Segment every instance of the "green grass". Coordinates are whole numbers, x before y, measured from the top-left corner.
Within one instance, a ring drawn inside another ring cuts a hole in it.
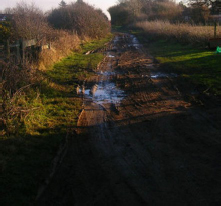
[[[173,72],[179,74],[185,78],[189,79],[193,83],[201,86],[205,89],[209,89],[210,92],[216,95],[221,95],[221,55],[215,53],[215,51],[211,51],[207,49],[197,48],[192,47],[194,46],[188,45],[182,45],[176,42],[172,41],[168,41],[160,39],[156,40],[157,39],[150,39],[147,34],[143,35],[142,33],[136,31],[135,34],[139,36],[140,41],[144,43],[149,49],[153,56],[158,60],[161,65],[162,69],[168,72]]]
[[[81,52],[75,53],[73,53],[68,57],[64,59],[60,62],[54,65],[54,67],[45,74],[50,78],[50,79],[56,83],[64,85],[73,84],[73,83],[76,79],[81,80],[83,80],[93,74],[98,64],[104,57],[102,53],[94,53],[87,55],[84,54],[88,51],[91,51],[103,48],[105,44],[109,42],[113,37],[114,36],[110,33],[107,37],[102,39],[98,41],[92,41],[83,45],[82,44]]]
[[[93,74],[93,71],[96,67],[99,62],[103,59],[103,55],[101,53],[97,53],[86,55],[85,55],[81,53],[73,53],[72,55],[60,62],[54,65],[53,69],[47,72],[48,77],[50,77],[50,79],[56,83],[63,84],[72,84],[74,80],[78,79],[82,79],[82,80],[88,77],[89,75]]]
[[[24,96],[20,97],[16,104],[22,106],[27,109],[34,108],[28,115],[20,119],[16,119],[17,122],[11,122],[12,130],[16,130],[19,135],[8,137],[0,137],[0,205],[15,206],[21,206],[32,205],[36,196],[39,185],[43,183],[44,179],[48,173],[53,159],[61,143],[66,135],[67,129],[72,128],[76,125],[79,113],[82,108],[82,102],[81,98],[76,97],[75,88],[76,84],[94,73],[93,69],[96,68],[97,64],[103,59],[103,55],[100,53],[85,55],[85,51],[90,50],[95,50],[104,47],[104,44],[111,40],[112,34],[103,39],[84,44],[81,51],[77,53],[73,53],[68,57],[57,63],[47,71],[42,74],[46,79],[38,87],[33,88]]]
[[[100,40],[99,41],[95,40],[83,45],[82,46],[82,53],[84,53],[88,51],[91,51],[104,48],[106,43],[108,43],[113,37],[113,33],[112,35],[111,33],[107,35],[107,37]]]

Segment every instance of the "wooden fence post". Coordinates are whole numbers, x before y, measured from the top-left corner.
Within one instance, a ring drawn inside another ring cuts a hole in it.
[[[214,24],[214,38],[216,38],[217,34],[217,21],[215,19]]]
[[[16,55],[17,63],[19,63],[20,59],[20,47],[19,49],[20,45],[19,41],[16,41]]]
[[[24,39],[20,40],[20,44],[21,54],[21,62],[23,66],[25,63],[25,51],[24,40],[22,40]]]
[[[10,46],[9,39],[7,39],[6,42],[6,59],[9,60],[10,58]]]

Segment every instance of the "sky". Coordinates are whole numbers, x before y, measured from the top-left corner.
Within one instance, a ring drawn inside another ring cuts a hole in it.
[[[84,1],[97,8],[99,8],[103,10],[106,15],[110,18],[109,14],[107,11],[108,8],[116,4],[117,0],[84,0]],[[25,0],[25,2],[31,3],[33,2],[40,8],[45,11],[49,10],[52,8],[56,8],[61,1],[62,0]],[[3,10],[8,7],[14,7],[18,1],[19,3],[20,1],[20,0],[0,0],[0,10]],[[65,0],[66,3],[73,2],[77,1],[75,0]]]

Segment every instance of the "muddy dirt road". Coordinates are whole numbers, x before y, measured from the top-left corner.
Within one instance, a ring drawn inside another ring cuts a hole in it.
[[[220,110],[218,106],[208,107],[187,102],[176,84],[177,74],[162,73],[152,57],[138,42],[134,36],[127,34],[118,34],[105,52],[106,57],[97,70],[97,74],[86,81],[84,85],[84,110],[79,119],[77,128],[75,128],[76,134],[70,138],[68,150],[63,162],[57,171],[49,185],[38,201],[36,205],[50,205],[103,206],[108,205],[112,206],[167,205],[221,205],[221,149],[220,124]]]

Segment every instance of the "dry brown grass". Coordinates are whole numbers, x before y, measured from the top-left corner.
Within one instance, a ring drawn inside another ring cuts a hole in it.
[[[60,59],[65,57],[69,55],[70,53],[79,49],[80,47],[81,40],[79,38],[76,34],[68,34],[67,32],[61,31],[59,33],[58,31],[57,38],[56,37],[54,41],[51,42],[51,47],[52,48],[41,51],[39,58],[39,68],[40,70],[44,70],[49,66],[60,60]]]
[[[208,39],[213,37],[214,31],[212,26],[198,26],[186,24],[171,24],[170,22],[164,21],[143,21],[145,22],[141,22],[135,23],[136,27],[143,29],[144,31],[150,35],[157,37],[162,37],[168,39],[175,39],[178,41],[182,43],[188,43],[195,44],[204,45],[208,43]]]

